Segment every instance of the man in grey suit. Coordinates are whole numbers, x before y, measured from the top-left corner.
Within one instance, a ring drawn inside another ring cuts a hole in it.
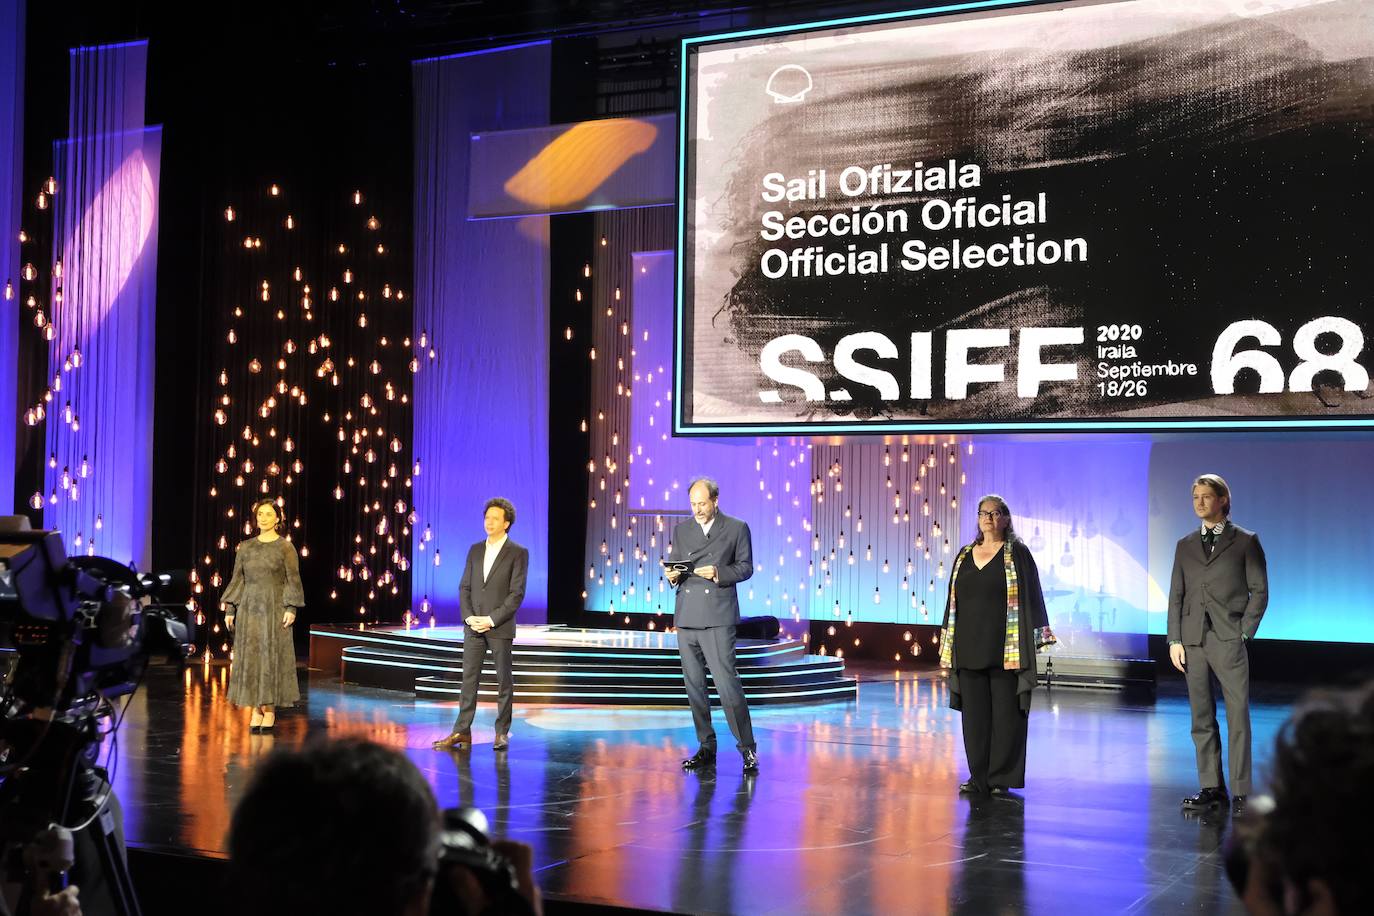
[[[676,590],[674,620],[685,682],[699,744],[697,752],[681,764],[685,770],[713,766],[716,756],[716,737],[712,726],[706,676],[708,666],[724,712],[743,758],[744,772],[752,774],[758,772],[758,758],[748,706],[735,665],[736,628],[740,615],[736,585],[750,578],[753,572],[751,537],[748,524],[718,512],[719,487],[714,480],[705,477],[694,481],[688,491],[693,517],[675,526],[668,563],[686,564],[683,570],[668,569],[666,575]]]
[[[515,518],[515,508],[509,500],[498,497],[488,500],[484,509],[484,527],[487,537],[470,548],[459,587],[460,605],[465,625],[464,630],[460,710],[451,734],[433,744],[436,749],[471,747],[471,726],[475,713],[482,666],[489,649],[492,655],[499,686],[494,750],[501,751],[508,749],[513,697],[512,643],[516,632],[515,616],[524,598],[529,559],[528,550],[507,537]]]
[[[1220,739],[1211,677],[1214,673],[1222,689],[1228,728],[1228,753],[1233,807],[1240,811],[1251,789],[1251,736],[1248,699],[1248,641],[1255,636],[1268,602],[1266,559],[1257,535],[1230,522],[1231,502],[1229,487],[1219,475],[1205,474],[1195,479],[1192,491],[1194,509],[1202,524],[1178,542],[1172,571],[1167,628],[1171,663],[1186,676],[1201,791],[1183,800],[1184,808],[1204,809],[1225,805],[1228,793],[1222,775]]]

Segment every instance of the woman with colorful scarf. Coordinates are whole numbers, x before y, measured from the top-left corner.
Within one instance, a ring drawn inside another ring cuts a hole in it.
[[[958,553],[951,574],[940,648],[940,666],[949,670],[950,707],[962,712],[963,735],[970,776],[959,788],[960,792],[1010,795],[1010,789],[1023,787],[1031,693],[1037,681],[1035,651],[1056,641],[1049,627],[1038,571],[1032,554],[1014,532],[1010,510],[1001,496],[987,495],[978,502],[978,537]]]

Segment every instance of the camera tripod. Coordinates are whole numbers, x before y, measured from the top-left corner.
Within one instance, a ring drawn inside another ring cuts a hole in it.
[[[22,876],[22,887],[15,916],[27,916],[41,892],[60,890],[64,868],[71,865],[50,854],[55,844],[61,846],[63,829],[52,825],[70,825],[77,817],[83,821],[69,832],[69,843],[79,864],[82,910],[88,916],[105,912],[117,916],[142,916],[123,851],[118,801],[104,774],[90,761],[97,736],[94,713],[72,722],[34,719],[7,720],[0,724],[0,735],[13,747],[12,756],[27,761],[23,771],[11,773],[0,786],[0,845],[0,873]]]

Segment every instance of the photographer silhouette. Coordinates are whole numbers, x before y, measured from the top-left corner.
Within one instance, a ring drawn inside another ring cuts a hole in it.
[[[542,909],[532,875],[532,856],[528,845],[485,841],[485,819],[471,809],[440,815],[433,795],[419,770],[401,753],[364,740],[352,738],[311,744],[299,751],[276,751],[261,764],[233,815],[229,841],[228,913],[246,916],[296,916],[314,911],[339,916],[420,916],[432,912],[449,916],[485,913],[539,914]]]

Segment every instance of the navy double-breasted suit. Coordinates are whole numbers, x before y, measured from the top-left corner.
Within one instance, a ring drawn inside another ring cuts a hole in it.
[[[741,751],[756,748],[750,715],[735,662],[736,628],[741,614],[736,586],[753,575],[751,534],[748,525],[741,520],[716,512],[707,534],[693,517],[675,526],[669,560],[689,563],[693,569],[712,565],[716,570],[715,581],[687,572],[677,581],[674,620],[685,682],[698,739],[703,747],[715,748],[716,740],[711,723],[706,678],[708,669],[732,732]]]

